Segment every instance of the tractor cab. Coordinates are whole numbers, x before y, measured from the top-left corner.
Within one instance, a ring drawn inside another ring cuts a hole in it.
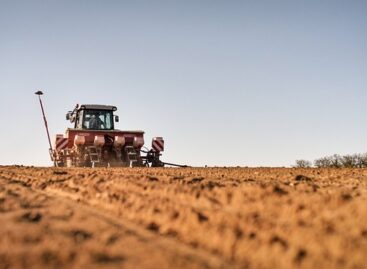
[[[94,130],[103,130],[107,131],[110,130],[114,130],[114,122],[119,122],[119,116],[112,114],[118,109],[114,106],[100,105],[81,105],[79,108],[78,104],[73,111],[69,111],[66,115],[66,119],[73,123],[75,129]]]

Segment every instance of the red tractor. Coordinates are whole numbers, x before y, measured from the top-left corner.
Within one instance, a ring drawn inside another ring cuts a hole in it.
[[[74,110],[66,113],[66,119],[74,124],[74,128],[67,128],[65,135],[60,134],[56,135],[53,157],[57,166],[64,166],[71,167],[75,166],[82,167],[107,166],[148,166],[161,167],[165,165],[159,160],[160,154],[164,149],[164,140],[160,137],[153,138],[151,151],[144,151],[148,156],[141,156],[142,148],[144,144],[144,131],[122,131],[114,128],[114,123],[119,121],[119,117],[113,114],[118,109],[114,106],[98,105],[77,105]]]
[[[152,141],[152,149],[143,150],[144,140],[144,131],[124,131],[115,129],[114,123],[119,121],[118,116],[113,113],[118,109],[114,106],[100,105],[77,105],[73,111],[69,111],[66,115],[66,119],[75,125],[73,128],[67,128],[65,135],[57,134],[53,148],[49,136],[47,122],[44,113],[42,102],[40,97],[43,93],[39,91],[36,93],[39,97],[41,107],[44,118],[46,128],[50,146],[50,156],[56,167],[113,167],[141,167],[145,166],[158,167],[162,167],[166,164],[171,165],[175,164],[164,163],[160,160],[161,152],[164,151],[164,141],[162,137],[155,137]]]

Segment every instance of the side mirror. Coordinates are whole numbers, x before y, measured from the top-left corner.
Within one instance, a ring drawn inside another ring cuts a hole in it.
[[[117,115],[115,115],[115,122],[119,122],[119,116]]]
[[[72,123],[75,122],[75,114],[74,116],[73,112],[69,111],[66,115],[66,120],[68,120]]]

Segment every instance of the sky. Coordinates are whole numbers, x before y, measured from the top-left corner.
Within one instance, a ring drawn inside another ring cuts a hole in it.
[[[69,124],[64,115],[78,103],[108,104],[117,106],[120,120],[116,127],[123,130],[144,130],[146,146],[150,146],[152,137],[161,135],[165,140],[164,161],[196,166],[292,166],[298,158],[311,160],[329,155],[367,152],[366,134],[367,92],[367,1],[339,0],[245,1],[190,0],[180,1],[118,1],[106,0],[34,1],[0,0],[0,111],[2,118],[0,137],[0,165],[13,164],[50,166],[47,138],[37,97],[34,92],[40,88],[45,94],[43,100],[52,140],[57,133],[64,133]]]

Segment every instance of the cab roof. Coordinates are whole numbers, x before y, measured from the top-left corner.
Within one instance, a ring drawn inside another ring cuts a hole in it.
[[[117,107],[113,106],[106,105],[90,104],[84,104],[80,106],[79,109],[96,110],[101,110],[116,111],[117,109]]]

